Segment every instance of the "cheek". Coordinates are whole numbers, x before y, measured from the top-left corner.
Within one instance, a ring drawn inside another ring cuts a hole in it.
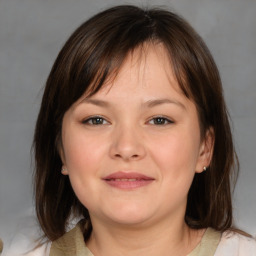
[[[92,167],[97,168],[95,166],[98,162],[98,160],[102,154],[104,143],[101,143],[100,140],[95,140],[94,136],[89,136],[81,129],[74,129],[70,128],[67,136],[63,135],[63,144],[67,169],[71,171],[86,171],[84,170],[91,171]]]
[[[193,178],[195,171],[197,161],[198,157],[200,136],[196,132],[193,136],[189,131],[185,130],[186,131],[179,130],[179,132],[171,133],[170,135],[161,137],[156,140],[152,145],[158,145],[153,147],[152,155],[160,170],[160,175],[162,175],[164,180],[170,183],[177,185],[181,183],[186,183],[190,184]]]
[[[70,181],[73,189],[76,195],[85,207],[91,208],[91,200],[97,200],[97,192],[100,188],[99,189],[97,178],[100,177],[101,164],[101,160],[105,152],[104,143],[101,143],[101,140],[97,140],[94,136],[90,136],[86,135],[83,129],[74,129],[70,128],[66,137],[64,130],[63,137],[63,146],[65,150],[65,164],[67,168]]]
[[[65,150],[65,163],[67,168],[70,181],[73,189],[76,195],[81,202],[86,208],[90,209],[93,207],[92,202],[99,200],[98,195],[100,194],[96,191],[100,191],[99,180],[101,173],[101,168],[103,156],[105,155],[105,148],[107,143],[102,143],[102,140],[96,138],[92,134],[88,135],[83,129],[75,127],[76,128],[69,127],[67,137],[64,130],[63,137],[63,146]]]

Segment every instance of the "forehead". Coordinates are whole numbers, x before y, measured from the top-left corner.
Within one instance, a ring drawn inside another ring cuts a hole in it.
[[[124,61],[116,73],[108,78],[100,89],[100,90],[90,96],[86,96],[82,97],[73,105],[73,109],[80,105],[84,106],[86,102],[91,110],[91,106],[100,107],[106,109],[113,110],[113,113],[128,113],[133,115],[141,113],[145,110],[153,109],[152,107],[164,105],[166,109],[172,106],[171,109],[175,106],[184,111],[189,115],[197,120],[197,112],[195,104],[186,96],[180,87],[173,70],[169,55],[164,47],[160,44],[156,45],[149,45],[136,49],[128,54]],[[172,103],[170,104],[162,104],[164,103]]]
[[[141,90],[146,91],[153,90],[155,94],[158,90],[160,94],[169,92],[174,91],[179,94],[183,94],[173,71],[172,62],[170,57],[165,47],[160,43],[144,43],[144,44],[129,52],[120,67],[116,68],[116,70],[110,74],[97,94],[103,94],[107,95],[111,92],[112,96],[115,92],[119,97],[124,88],[129,87],[129,91],[137,93]],[[86,98],[85,94],[82,98]]]

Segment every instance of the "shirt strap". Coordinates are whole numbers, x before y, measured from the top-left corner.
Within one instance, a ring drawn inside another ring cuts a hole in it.
[[[207,228],[202,238],[200,243],[197,246],[188,256],[206,256],[204,255],[210,256],[214,256],[215,253],[221,239],[221,232],[215,230],[211,228]]]
[[[93,256],[93,255],[86,246],[84,240],[82,229],[83,222],[79,222],[73,229],[63,235],[63,236],[56,240],[52,242],[52,243],[49,256],[75,256],[73,255],[80,256]]]

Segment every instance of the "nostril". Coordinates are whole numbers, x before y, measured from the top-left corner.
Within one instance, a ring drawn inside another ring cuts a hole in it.
[[[131,141],[120,141],[119,139],[119,141],[112,143],[109,149],[109,153],[111,157],[112,158],[128,160],[128,159],[132,160],[136,160],[140,159],[144,157],[146,153],[146,151],[143,144],[138,142],[134,143],[134,140],[132,144]]]
[[[126,154],[128,155],[120,154],[115,154],[115,157],[118,158],[130,159],[134,159],[139,158],[139,155],[137,154],[130,155]]]

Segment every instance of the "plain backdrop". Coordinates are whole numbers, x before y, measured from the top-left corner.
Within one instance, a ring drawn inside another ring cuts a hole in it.
[[[33,211],[32,177],[33,163],[30,152],[33,136],[34,127],[42,95],[42,89],[52,65],[60,49],[73,30],[85,20],[99,11],[116,4],[136,4],[142,6],[165,6],[185,17],[206,41],[218,65],[223,81],[225,96],[230,113],[236,146],[241,165],[240,177],[235,191],[234,200],[235,222],[239,227],[255,235],[256,231],[255,219],[256,215],[256,190],[255,186],[256,178],[256,54],[256,0],[165,0],[144,1],[83,0],[0,0],[0,236],[7,244],[22,224],[26,224]]]

